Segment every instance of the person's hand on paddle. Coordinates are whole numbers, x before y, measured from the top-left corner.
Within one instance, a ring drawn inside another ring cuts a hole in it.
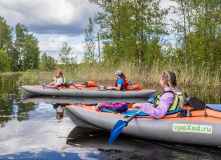
[[[113,87],[106,87],[107,90],[115,90],[117,88]]]

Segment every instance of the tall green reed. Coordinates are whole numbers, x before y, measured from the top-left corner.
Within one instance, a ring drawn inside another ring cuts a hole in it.
[[[157,85],[159,84],[160,76],[164,70],[170,70],[176,73],[178,80],[178,84],[187,87],[195,86],[205,88],[211,87],[214,88],[221,88],[220,75],[221,64],[217,69],[217,70],[213,72],[207,67],[198,68],[191,64],[186,69],[184,65],[177,64],[176,61],[171,60],[168,62],[160,62],[157,59],[154,63],[153,67],[149,67],[148,65],[144,65],[140,66],[140,65],[133,62],[121,62],[117,64],[113,62],[105,63],[95,63],[81,64],[74,66],[60,66],[68,82],[69,81],[80,82],[84,82],[89,80],[101,83],[104,82],[115,82],[116,78],[114,74],[117,70],[122,70],[125,75],[129,81],[129,83],[133,84],[138,83],[142,86],[146,86]],[[34,70],[36,71],[29,70],[21,75],[18,81],[24,84],[32,84],[36,83],[37,84],[45,82],[46,84],[51,82],[55,76],[55,70],[51,71],[52,72]]]

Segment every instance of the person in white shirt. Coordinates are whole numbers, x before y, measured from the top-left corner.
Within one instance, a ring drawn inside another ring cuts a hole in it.
[[[55,80],[49,84],[48,83],[49,86],[54,85],[56,87],[58,87],[65,83],[66,79],[65,81],[65,77],[64,77],[62,72],[61,69],[57,69],[56,72],[56,77],[52,78]]]
[[[56,117],[59,121],[60,120],[64,117],[64,113],[66,110],[65,105],[64,105],[57,103],[55,104],[53,104],[53,108],[55,109],[56,113]]]

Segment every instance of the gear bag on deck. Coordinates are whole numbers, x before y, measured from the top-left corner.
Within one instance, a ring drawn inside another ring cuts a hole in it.
[[[86,81],[85,84],[86,87],[96,87],[96,84],[92,81]]]
[[[109,104],[102,104],[98,106],[97,110],[102,112],[117,113],[123,113],[127,111],[128,109],[128,105],[126,103],[122,102],[123,103],[112,103],[111,105]]]

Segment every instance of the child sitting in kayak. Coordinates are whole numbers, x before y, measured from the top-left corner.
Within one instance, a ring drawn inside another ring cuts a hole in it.
[[[115,83],[115,87],[109,87],[105,88],[108,89],[113,90],[111,89],[115,90],[119,90],[117,91],[123,90],[127,90],[128,82],[128,81],[125,76],[122,72],[123,71],[119,70],[118,71],[114,73],[116,75],[117,79]]]
[[[137,103],[133,105],[133,109],[138,108],[140,108],[141,111],[148,114],[149,115],[158,119],[162,118],[167,112],[169,110],[175,110],[180,107],[183,108],[179,95],[176,93],[181,91],[180,90],[176,88],[173,88],[177,86],[177,82],[175,73],[170,71],[163,71],[162,76],[161,74],[160,84],[163,89],[164,87],[164,90],[160,97],[158,106],[148,103]],[[174,103],[175,98],[175,94],[178,98],[177,101]],[[155,108],[156,107],[158,108]]]
[[[54,85],[56,87],[62,86],[65,82],[66,84],[66,78],[64,77],[62,72],[61,69],[57,69],[56,72],[56,77],[52,78],[55,80],[49,84],[48,83],[49,86]]]

